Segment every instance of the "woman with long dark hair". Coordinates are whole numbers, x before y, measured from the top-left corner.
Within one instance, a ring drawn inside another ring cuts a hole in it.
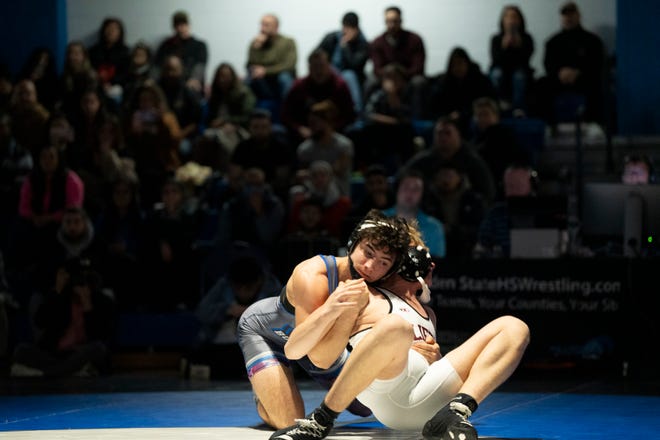
[[[207,127],[206,136],[215,135],[231,154],[239,142],[249,137],[247,127],[250,116],[256,105],[256,98],[251,89],[241,82],[232,66],[227,63],[222,63],[216,68],[213,78],[208,104],[208,114],[205,122]]]
[[[497,92],[499,99],[511,105],[514,110],[524,110],[526,106],[527,89],[534,73],[530,65],[530,59],[534,50],[534,45],[532,37],[527,31],[524,17],[519,7],[514,5],[507,5],[502,10],[499,23],[499,32],[492,36],[490,48],[491,64],[489,71],[489,75]]]
[[[128,153],[135,161],[136,171],[141,183],[141,197],[146,206],[150,206],[159,200],[161,187],[167,176],[175,171],[181,164],[178,148],[181,140],[181,129],[175,115],[169,107],[161,88],[152,82],[146,82],[137,89],[126,114],[125,126],[126,142]]]
[[[47,110],[52,111],[58,98],[59,92],[59,88],[58,77],[55,59],[51,50],[45,47],[38,47],[33,50],[23,66],[19,75],[19,79],[30,79],[35,85],[39,102],[42,103]]]
[[[84,198],[84,186],[81,179],[74,171],[67,168],[60,155],[60,151],[54,146],[49,145],[42,148],[39,152],[37,164],[25,180],[21,188],[19,204],[19,216],[28,221],[36,228],[40,229],[53,225],[58,226],[65,208],[82,205]]]
[[[45,288],[52,280],[42,270],[46,262],[50,261],[56,247],[58,230],[65,210],[72,207],[82,207],[84,199],[84,184],[78,175],[72,170],[68,169],[62,159],[60,150],[56,146],[48,145],[39,150],[35,166],[23,182],[20,192],[18,211],[19,217],[10,237],[10,251],[8,261],[11,261],[13,266],[8,268],[16,282],[20,283],[19,290],[25,288],[28,294],[35,288]]]
[[[113,17],[108,17],[103,20],[99,30],[97,42],[89,48],[89,57],[91,65],[97,72],[104,90],[109,94],[118,93],[121,97],[121,89],[111,92],[112,86],[118,86],[122,87],[127,79],[130,62],[130,50],[124,41],[124,25],[120,19]]]

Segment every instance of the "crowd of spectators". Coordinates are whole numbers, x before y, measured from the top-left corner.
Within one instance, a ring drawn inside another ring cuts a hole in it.
[[[462,46],[452,49],[445,71],[434,77],[425,75],[425,43],[419,34],[403,26],[403,12],[396,6],[384,10],[385,31],[370,42],[360,29],[356,13],[345,13],[340,29],[320,36],[318,48],[307,56],[308,73],[295,72],[298,55],[294,39],[280,33],[278,17],[268,13],[262,17],[259,35],[247,43],[248,61],[246,76],[228,62],[218,64],[209,82],[205,77],[209,49],[206,42],[193,35],[188,14],[179,10],[172,15],[173,34],[154,49],[140,41],[131,48],[125,43],[123,21],[109,16],[100,26],[97,41],[89,47],[78,41],[69,42],[61,74],[50,51],[37,47],[16,77],[3,73],[0,86],[1,238],[7,277],[18,302],[28,306],[34,296],[81,290],[57,277],[68,260],[84,258],[94,275],[91,295],[107,308],[99,291],[110,292],[118,310],[193,310],[204,295],[199,270],[208,256],[232,247],[235,242],[245,243],[270,259],[275,275],[284,280],[295,263],[319,252],[338,253],[354,224],[372,207],[418,220],[435,257],[470,257],[485,212],[506,195],[503,177],[509,165],[534,165],[500,118],[538,116],[553,124],[553,99],[566,92],[584,95],[587,105],[585,116],[599,120],[598,86],[605,58],[600,38],[582,27],[578,8],[572,1],[559,10],[563,28],[545,44],[545,76],[528,65],[535,46],[519,7],[505,6],[490,46],[492,65],[483,72]],[[94,309],[88,298],[75,311]],[[373,64],[373,72],[365,71],[368,60]]]

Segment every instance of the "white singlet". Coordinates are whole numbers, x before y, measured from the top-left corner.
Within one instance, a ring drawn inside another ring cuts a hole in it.
[[[387,380],[375,380],[358,396],[358,400],[371,409],[375,417],[382,423],[390,428],[402,430],[421,430],[426,422],[432,417],[456,395],[463,383],[452,365],[444,358],[429,365],[426,359],[416,351],[410,348],[407,367],[395,378]],[[413,324],[415,340],[424,340],[428,334],[435,337],[435,329],[430,319],[422,316],[411,306],[399,297],[384,289],[377,288],[390,302],[390,313],[399,315]],[[371,329],[366,329],[350,337],[350,344],[354,348]]]

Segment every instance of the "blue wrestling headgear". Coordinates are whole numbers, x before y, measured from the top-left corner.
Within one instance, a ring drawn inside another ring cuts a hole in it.
[[[398,272],[399,275],[405,280],[413,282],[417,281],[422,285],[420,300],[424,303],[430,302],[430,289],[424,280],[432,268],[433,261],[427,248],[420,245],[417,246],[410,246],[404,256]]]

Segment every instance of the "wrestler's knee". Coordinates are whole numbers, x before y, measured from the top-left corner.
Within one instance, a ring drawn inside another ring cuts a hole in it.
[[[304,417],[304,404],[297,386],[294,380],[292,371],[287,367],[279,365],[270,367],[257,372],[251,377],[250,381],[255,398],[257,412],[264,422],[276,429],[280,429],[293,424],[295,419]]]
[[[371,332],[376,332],[377,336],[382,337],[387,337],[388,341],[391,341],[395,339],[400,339],[408,342],[413,336],[413,330],[412,325],[401,316],[393,314],[389,314],[375,324]]]
[[[519,350],[525,350],[530,341],[530,331],[528,325],[523,321],[513,316],[508,315],[501,317],[503,330],[508,334],[512,344]]]

